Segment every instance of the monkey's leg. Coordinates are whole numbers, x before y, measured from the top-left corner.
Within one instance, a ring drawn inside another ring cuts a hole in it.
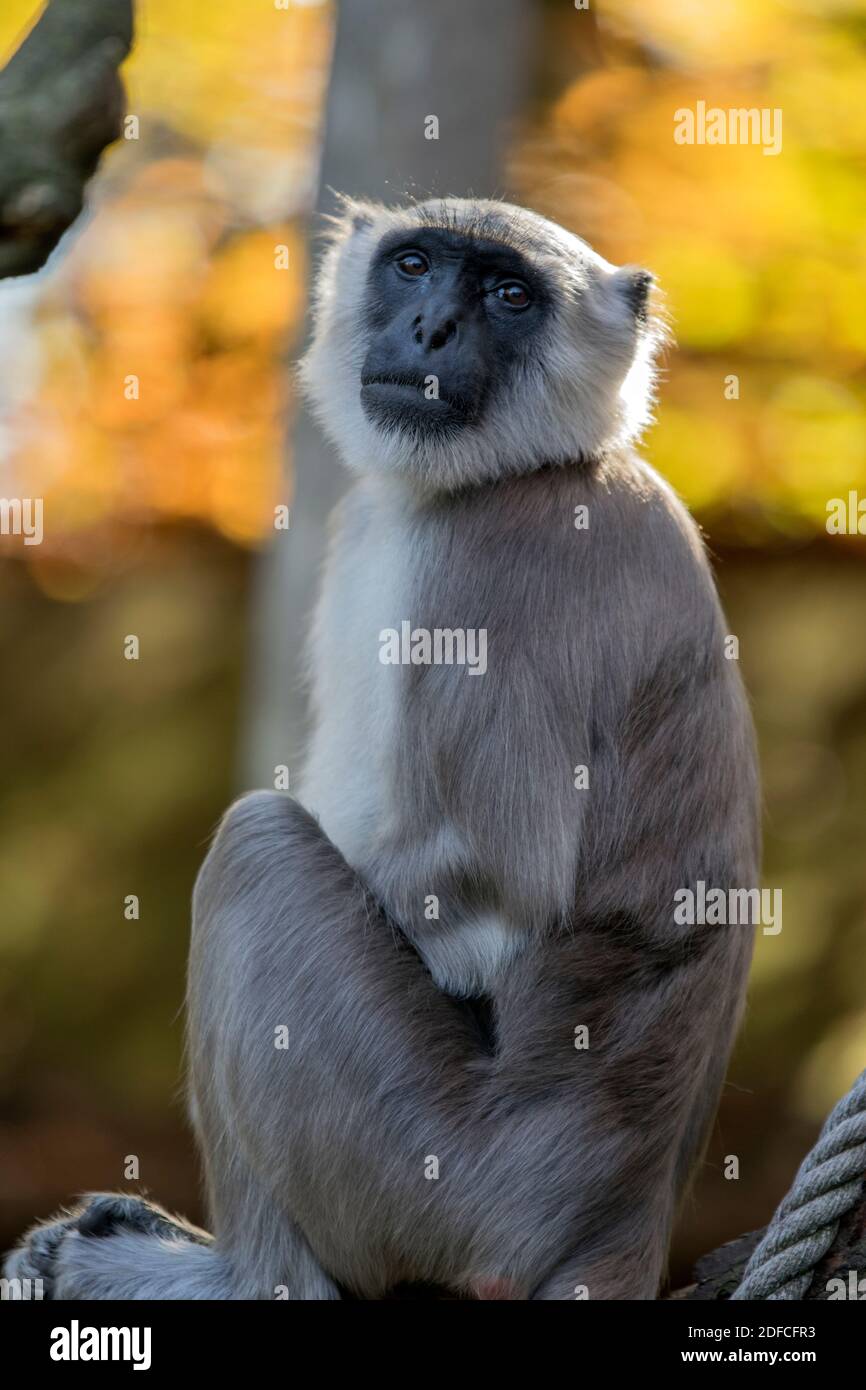
[[[669,909],[663,904],[633,913],[593,914],[585,926],[545,943],[537,956],[518,962],[498,1000],[499,1066],[517,1088],[530,1087],[558,1098],[556,1111],[543,1107],[536,1116],[538,1188],[546,1189],[551,1215],[536,1211],[548,1237],[536,1263],[550,1262],[532,1290],[533,1299],[656,1299],[663,1276],[671,1227],[686,1174],[699,1152],[716,1103],[739,1014],[743,978],[751,951],[751,933],[740,928],[709,927],[687,936],[672,936]],[[570,1159],[571,1179],[564,1179],[561,1165],[546,1156],[555,1153]],[[515,1129],[519,1144],[524,1120],[519,1114]]]
[[[297,1225],[327,1273],[352,1291],[374,1298],[398,1282],[421,1280],[469,1290],[504,1289],[523,1297],[572,1298],[579,1283],[595,1298],[656,1297],[675,1203],[679,1152],[709,1057],[730,1043],[719,1013],[730,944],[720,937],[696,950],[681,941],[663,944],[670,910],[661,910],[656,939],[629,919],[535,944],[513,968],[497,999],[499,1047],[494,1058],[483,1053],[461,1009],[435,988],[415,954],[393,939],[357,877],[311,817],[288,798],[256,793],[231,809],[213,846],[197,888],[190,984],[190,1051],[195,1090],[213,1134],[222,1129],[228,1143],[210,1176],[219,1240],[243,1191],[232,1180],[237,1156]],[[236,1227],[226,1233],[238,1271],[256,1264],[264,1233]],[[590,1051],[575,1050],[575,1027],[590,1024]]]
[[[482,1053],[461,1009],[436,990],[414,953],[393,940],[358,880],[309,815],[288,799],[266,794],[246,798],[228,813],[197,886],[190,970],[190,1059],[217,1234],[209,1278],[193,1281],[196,1297],[272,1296],[281,1283],[290,1297],[334,1297],[329,1275],[363,1296],[376,1297],[398,1282],[421,1280],[482,1292],[497,1288],[525,1297],[569,1299],[585,1284],[591,1298],[656,1296],[676,1191],[675,1169],[693,1095],[711,1055],[729,1044],[720,1032],[715,999],[725,996],[723,955],[696,962],[683,946],[653,951],[629,928],[578,932],[530,951],[497,1000],[499,1049],[493,1060]],[[134,1272],[146,1268],[150,1296],[186,1296],[201,1259],[179,1279],[152,1236],[146,1253],[128,1236],[93,1242],[72,1272],[88,1296],[142,1296]],[[575,1051],[574,1028],[589,1023],[590,1051]],[[320,1292],[296,1292],[307,1277]]]
[[[703,1147],[718,1105],[718,1100],[727,1067],[728,1053],[737,1013],[734,1008],[728,1028],[724,1021],[716,1036],[718,1045],[702,1074],[699,1061],[684,1050],[683,1060],[692,1063],[692,1099],[682,1106],[682,1132],[664,1139],[677,1163],[672,1174],[655,1189],[647,1192],[644,1202],[629,1202],[623,1191],[619,1213],[598,1224],[600,1232],[604,1230],[608,1249],[596,1258],[580,1249],[566,1257],[548,1276],[533,1294],[533,1299],[558,1301],[584,1298],[629,1300],[657,1298],[667,1258],[667,1247],[677,1205]],[[657,1178],[669,1167],[664,1154],[659,1153],[654,1162],[648,1161],[646,1173]],[[641,1095],[641,1068],[636,1066],[634,1074],[635,1098]],[[641,1175],[630,1186],[632,1197],[640,1195]],[[648,1127],[659,1123],[649,1114],[644,1119]],[[677,1100],[672,1086],[670,1101],[675,1105]],[[616,1187],[614,1172],[608,1175]]]
[[[307,812],[289,798],[258,792],[230,808],[202,870],[195,895],[189,990],[189,1055],[217,1241],[242,1279],[263,1268],[276,1220],[340,1283],[365,1296],[377,1296],[401,1281],[458,1281],[457,1262],[472,1259],[471,1244],[437,1195],[437,1182],[429,1174],[437,1142],[447,1151],[453,1181],[472,1159],[465,1144],[455,1146],[455,1136],[472,1105],[485,1059],[466,1013],[437,990],[415,953],[392,933],[356,875]],[[241,1213],[250,1193],[270,1195],[274,1218],[252,1222]],[[273,1264],[266,1275],[272,1285],[287,1275]],[[452,1116],[429,1124],[445,1103]]]
[[[274,1053],[274,1031],[286,1018],[295,1036],[306,1024],[304,981],[295,994],[296,974],[312,967],[302,954],[308,944],[327,967],[323,945],[292,903],[292,877],[303,871],[291,826],[337,855],[305,812],[283,797],[253,796],[230,811],[203,870],[196,894],[189,972],[189,1045],[194,1118],[201,1139],[216,1236],[214,1243],[203,1247],[148,1224],[146,1203],[128,1207],[99,1234],[79,1229],[81,1215],[53,1225],[51,1237],[41,1238],[40,1273],[51,1279],[55,1297],[74,1299],[137,1298],[337,1298],[338,1289],[315,1258],[280,1192],[290,1154],[282,1135],[312,1105],[311,1131],[316,1132],[315,1111],[328,1105],[328,1097],[309,1091],[295,1105],[291,1069],[282,1068],[260,1111],[245,1107],[237,1057],[266,1073]],[[273,1130],[276,1142],[273,1182],[250,1162],[240,1130],[245,1122],[253,1132]],[[326,1119],[337,1143],[344,1107],[341,1098]],[[325,968],[315,986],[314,1011],[321,992],[330,990],[330,972]],[[389,932],[382,930],[382,948],[394,951]],[[354,943],[356,954],[365,948],[360,933]],[[340,984],[340,961],[334,961],[335,983]],[[286,910],[301,933],[292,933]]]
[[[48,1298],[79,1300],[124,1299],[238,1299],[253,1298],[338,1299],[338,1288],[322,1270],[301,1233],[250,1168],[239,1145],[230,1133],[231,1115],[218,1109],[210,1074],[216,1058],[208,1052],[213,1028],[219,1029],[221,1001],[215,996],[202,998],[199,991],[201,955],[196,956],[194,931],[190,976],[190,995],[203,1006],[200,1012],[191,1009],[189,1036],[190,1053],[200,1064],[193,1067],[193,1115],[201,1140],[219,1241],[173,1219],[149,1202],[119,1194],[99,1194],[53,1221],[34,1228],[7,1261],[7,1277],[41,1277]]]
[[[336,1285],[319,1264],[301,1231],[249,1166],[231,1133],[216,1115],[205,1113],[201,1098],[194,1105],[200,1149],[204,1159],[210,1211],[217,1236],[216,1247],[231,1269],[231,1293],[217,1296],[235,1298],[333,1301],[341,1297]]]

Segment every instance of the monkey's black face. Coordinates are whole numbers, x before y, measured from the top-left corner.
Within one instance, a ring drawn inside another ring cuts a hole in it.
[[[384,239],[372,263],[368,283],[365,321],[369,327],[369,346],[361,372],[361,404],[369,420],[387,430],[408,430],[421,435],[446,435],[481,420],[492,394],[510,380],[516,361],[528,353],[550,307],[551,291],[542,277],[514,248],[440,228],[417,228],[410,234],[391,234]]]

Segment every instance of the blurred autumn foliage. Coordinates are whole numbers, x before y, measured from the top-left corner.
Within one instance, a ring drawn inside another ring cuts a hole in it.
[[[764,542],[774,535],[804,534],[824,525],[827,499],[866,484],[866,183],[862,177],[866,155],[866,12],[862,5],[791,0],[730,0],[708,7],[697,0],[644,4],[637,0],[607,0],[594,6],[594,43],[566,4],[551,7],[547,53],[555,96],[515,153],[513,171],[524,201],[583,234],[615,263],[639,261],[655,271],[664,292],[678,346],[664,383],[664,407],[647,445],[650,458],[690,503],[728,537]],[[709,108],[766,108],[782,112],[782,152],[773,156],[752,145],[685,145],[673,140],[674,113],[701,101]],[[739,377],[739,398],[725,398],[725,378]]]
[[[280,483],[285,415],[291,392],[284,358],[303,318],[307,239],[299,227],[314,192],[318,126],[331,42],[332,15],[326,4],[248,6],[239,0],[195,7],[162,0],[139,7],[138,39],[125,71],[129,94],[128,136],[107,155],[86,225],[75,230],[62,258],[28,295],[29,325],[15,322],[19,382],[6,383],[7,410],[2,443],[7,468],[27,495],[43,496],[49,522],[45,546],[28,558],[49,592],[56,592],[58,552],[82,569],[99,571],[107,555],[93,537],[116,520],[200,519],[238,543],[254,542],[271,525]],[[32,0],[14,0],[4,12],[4,35],[12,36],[33,14]]]
[[[293,397],[290,363],[304,322],[308,235],[334,20],[330,3],[139,0],[137,44],[125,70],[136,127],[106,155],[85,216],[40,276],[0,286],[0,494],[45,498],[45,544],[0,537],[0,658],[3,664],[4,787],[0,799],[0,1089],[0,1248],[33,1218],[83,1187],[123,1186],[125,1155],[138,1154],[144,1186],[196,1217],[196,1175],[178,1101],[188,894],[207,834],[237,785],[235,757],[248,663],[252,565],[292,478],[285,445]],[[758,943],[749,1014],[708,1163],[676,1249],[679,1274],[694,1254],[766,1219],[824,1112],[866,1061],[866,569],[863,539],[825,534],[827,500],[866,487],[866,11],[861,0],[599,0],[583,11],[564,0],[533,0],[543,17],[535,98],[511,144],[507,193],[576,230],[613,261],[644,263],[656,273],[677,344],[668,354],[647,454],[696,511],[707,531],[759,726],[767,807],[765,883],[784,889],[784,931]],[[783,149],[676,144],[674,112],[697,105],[780,109]],[[0,26],[0,60],[32,20],[36,0],[5,0]],[[122,661],[126,633],[141,634],[142,660]],[[727,1153],[741,1157],[739,1182],[721,1177]],[[127,894],[141,895],[141,920],[123,918]]]
[[[544,90],[515,145],[509,175],[520,199],[580,232],[613,261],[647,263],[660,281],[679,348],[667,367],[663,411],[648,444],[651,458],[683,495],[728,537],[756,541],[806,533],[825,520],[827,498],[866,483],[866,188],[861,174],[866,147],[866,16],[861,6],[776,0],[728,0],[708,13],[702,4],[608,0],[583,13],[564,3],[548,6]],[[333,17],[327,4],[246,5],[240,0],[193,8],[176,0],[152,0],[140,8],[138,43],[126,69],[137,138],[125,140],[108,155],[89,223],[28,298],[27,342],[16,346],[19,380],[5,383],[4,457],[29,494],[44,496],[53,521],[35,568],[58,547],[98,565],[92,531],[117,518],[200,518],[242,544],[266,535],[279,492],[284,416],[291,392],[284,362],[303,319],[307,240],[300,223],[311,202]],[[753,145],[703,146],[674,143],[673,113],[700,100],[711,106],[779,109],[783,114],[783,151],[769,156]],[[3,31],[9,41],[32,16],[32,0],[8,0]],[[129,375],[139,378],[136,399],[124,391]],[[730,376],[738,378],[737,397],[724,394]]]

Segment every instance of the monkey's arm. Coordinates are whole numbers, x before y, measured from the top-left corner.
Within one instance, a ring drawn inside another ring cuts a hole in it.
[[[516,1123],[508,1130],[515,1171],[529,1180],[520,1201],[530,1210],[528,1237],[548,1241],[536,1264],[553,1255],[532,1297],[571,1300],[581,1286],[592,1299],[658,1297],[672,1223],[685,1180],[702,1148],[717,1102],[739,1013],[743,978],[751,949],[748,930],[721,928],[699,942],[672,939],[668,915],[648,900],[642,913],[590,911],[569,934],[559,936],[517,965],[499,999],[497,1065],[504,1090],[511,1095]]]

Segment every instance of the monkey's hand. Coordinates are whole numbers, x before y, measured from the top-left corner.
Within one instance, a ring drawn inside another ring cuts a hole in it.
[[[5,1259],[3,1266],[3,1274],[6,1279],[19,1282],[30,1281],[34,1296],[47,1300],[55,1298],[55,1280],[57,1255],[66,1234],[76,1228],[77,1215],[76,1211],[63,1211],[50,1220],[32,1227]],[[12,1294],[4,1287],[3,1296],[11,1298]]]
[[[73,1207],[61,1211],[56,1217],[31,1228],[7,1258],[2,1269],[8,1280],[31,1281],[31,1290],[39,1290],[43,1300],[98,1298],[99,1292],[82,1292],[79,1266],[87,1261],[84,1246],[93,1240],[107,1240],[125,1234],[158,1238],[168,1241],[207,1245],[211,1239],[206,1233],[171,1217],[158,1206],[135,1196],[120,1194],[90,1194]],[[113,1289],[101,1296],[116,1296]]]

